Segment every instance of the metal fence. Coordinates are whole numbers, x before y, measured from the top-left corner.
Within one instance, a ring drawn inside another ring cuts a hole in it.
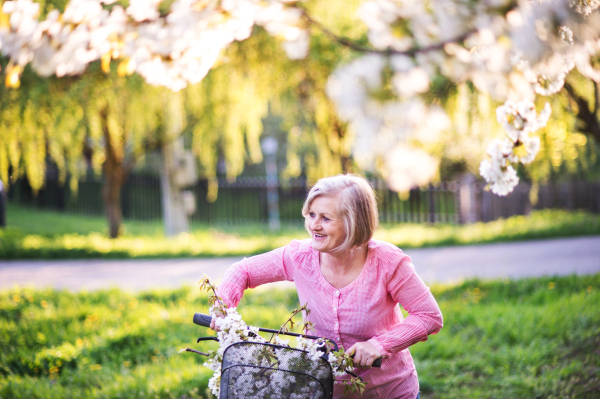
[[[574,182],[539,187],[537,204],[533,205],[529,200],[531,185],[527,183],[520,183],[511,195],[499,197],[484,189],[484,185],[471,177],[461,181],[443,182],[412,190],[407,197],[401,198],[389,189],[382,180],[371,180],[377,193],[381,223],[469,223],[479,221],[489,221],[514,215],[524,215],[535,209],[551,208],[582,209],[600,214],[600,183]],[[212,225],[268,223],[267,181],[265,177],[239,177],[234,183],[220,178],[217,200],[209,203],[206,199],[208,188],[207,181],[200,180],[190,189],[196,196],[196,212],[191,216],[192,223]],[[102,180],[92,178],[81,181],[77,192],[71,192],[68,185],[60,186],[56,180],[48,180],[44,188],[35,197],[26,181],[19,181],[9,190],[9,202],[83,215],[104,215],[102,196]],[[131,175],[122,192],[122,211],[124,219],[137,220],[160,220],[162,216],[160,178],[152,176]],[[299,178],[280,182],[278,188],[280,221],[282,225],[294,225],[303,223],[301,209],[308,190],[306,180]]]
[[[511,194],[504,197],[497,196],[490,191],[485,190],[485,184],[468,178],[459,183],[457,195],[459,223],[470,223],[480,221],[486,222],[515,215],[527,215],[533,210],[550,209],[583,210],[594,213],[600,213],[600,182],[578,182],[574,181],[540,186],[538,190],[536,203],[530,202],[530,193],[533,186],[529,183],[520,183]]]

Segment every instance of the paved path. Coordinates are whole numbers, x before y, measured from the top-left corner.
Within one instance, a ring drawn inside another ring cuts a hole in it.
[[[428,283],[446,283],[474,277],[486,279],[507,277],[514,278],[548,275],[591,274],[600,272],[600,236],[466,246],[407,250],[421,278]],[[91,290],[109,287],[118,287],[134,291],[153,288],[171,288],[186,284],[194,285],[205,272],[213,281],[218,282],[229,265],[242,257],[207,259],[121,260],[9,261],[0,261],[0,289],[17,285],[26,286],[66,288],[75,291],[84,289]],[[292,283],[277,283],[281,287],[289,287]]]

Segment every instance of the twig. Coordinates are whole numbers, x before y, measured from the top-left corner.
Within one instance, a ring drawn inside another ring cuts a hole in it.
[[[189,352],[193,352],[201,355],[206,356],[208,357],[209,355],[210,354],[206,353],[189,348],[184,348],[186,349],[181,349],[181,350],[177,352],[180,353],[187,351]]]
[[[292,315],[285,321],[277,333],[272,335],[271,339],[268,341],[271,342],[274,337],[279,335],[280,334],[284,331],[286,325],[289,323],[291,324],[291,328],[293,328],[293,317],[297,315],[299,313],[303,311],[308,311],[307,307],[308,303],[307,303],[299,309],[295,309],[292,311]],[[306,332],[304,335],[306,336]]]
[[[213,305],[218,301],[221,305],[227,308],[227,306],[223,301],[218,295],[216,291],[216,286],[211,283],[206,273],[203,278],[198,283],[200,291],[204,290],[209,291],[213,290],[213,295],[208,298],[210,303]]]

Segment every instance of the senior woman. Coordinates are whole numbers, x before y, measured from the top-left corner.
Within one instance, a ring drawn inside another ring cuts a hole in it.
[[[417,375],[408,347],[438,332],[442,326],[442,314],[429,289],[417,275],[409,257],[394,245],[371,239],[378,224],[378,211],[373,189],[365,179],[354,175],[340,175],[319,180],[310,191],[302,209],[306,228],[312,238],[300,241],[294,240],[289,245],[264,254],[247,258],[229,268],[219,289],[219,294],[228,305],[237,306],[245,290],[268,283],[285,280],[294,281],[301,305],[307,303],[311,313],[305,317],[314,324],[315,335],[331,338],[353,355],[355,365],[362,368],[356,372],[367,382],[365,394],[343,394],[343,386],[335,385],[334,398],[412,399],[419,398],[419,385]],[[382,368],[371,368],[373,360],[383,356]],[[398,304],[410,315],[404,319]]]

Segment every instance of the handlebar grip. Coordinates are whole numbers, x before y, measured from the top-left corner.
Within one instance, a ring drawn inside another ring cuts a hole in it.
[[[210,327],[211,321],[212,321],[212,317],[211,316],[199,313],[195,313],[193,317],[193,323],[194,323],[198,325],[206,327]]]
[[[374,367],[378,368],[381,367],[382,361],[382,359],[384,358],[380,357],[376,359],[375,359],[372,364],[371,366]],[[354,357],[354,355],[349,356],[353,359]]]

